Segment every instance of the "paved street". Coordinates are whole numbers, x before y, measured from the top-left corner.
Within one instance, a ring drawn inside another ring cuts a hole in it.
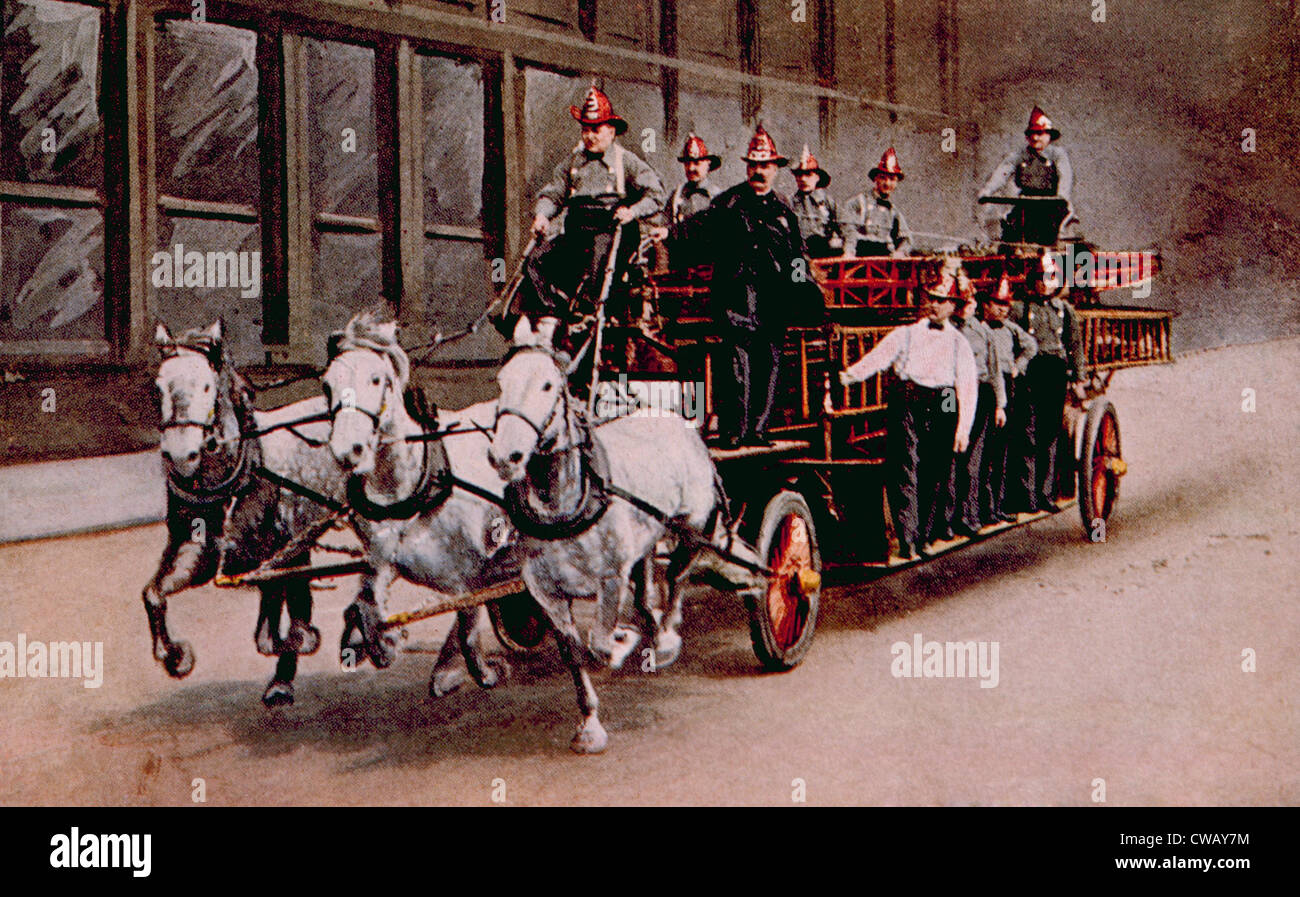
[[[566,748],[577,718],[571,685],[552,649],[514,664],[514,676],[495,691],[468,688],[435,702],[426,696],[426,680],[447,622],[414,624],[406,653],[387,671],[339,672],[335,648],[355,578],[316,592],[323,649],[302,663],[294,707],[268,713],[258,700],[273,665],[254,651],[255,592],[206,588],[179,595],[172,603],[173,632],[195,645],[198,666],[186,680],[171,680],[152,659],[140,594],[165,540],[161,525],[0,546],[5,598],[0,604],[0,641],[103,641],[103,685],[92,690],[71,679],[0,679],[0,804],[188,804],[194,778],[204,779],[208,804],[488,804],[497,778],[511,804],[789,804],[795,779],[803,779],[809,804],[1090,804],[1099,777],[1109,804],[1294,804],[1300,801],[1298,574],[1300,570],[1300,383],[1300,340],[1202,352],[1169,367],[1119,372],[1112,387],[1129,468],[1104,545],[1085,541],[1075,509],[880,581],[828,589],[815,645],[802,666],[782,676],[758,673],[740,601],[699,592],[687,604],[684,654],[676,666],[656,674],[601,674],[596,681],[611,745],[602,757],[578,757]],[[978,678],[895,678],[890,645],[922,639],[998,643],[997,687],[981,688]],[[419,603],[419,590],[404,585],[395,594],[404,607]],[[1242,412],[1242,389],[1255,389],[1256,412]],[[1254,651],[1256,672],[1242,672],[1244,649]]]

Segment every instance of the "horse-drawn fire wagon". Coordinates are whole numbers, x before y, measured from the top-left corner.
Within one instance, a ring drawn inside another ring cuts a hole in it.
[[[710,449],[742,528],[772,572],[766,588],[747,595],[754,649],[765,668],[792,668],[806,653],[815,632],[823,568],[853,567],[870,577],[920,562],[899,560],[885,491],[886,373],[843,387],[836,375],[868,352],[893,328],[921,317],[920,285],[942,264],[939,256],[829,258],[812,261],[812,272],[826,303],[823,323],[787,330],[768,447]],[[1086,361],[1086,387],[1066,403],[1056,467],[1061,508],[1077,503],[1086,536],[1098,542],[1118,497],[1120,477],[1125,473],[1117,411],[1104,395],[1111,376],[1121,368],[1170,362],[1170,311],[1102,302],[1105,292],[1146,286],[1159,270],[1161,257],[1155,252],[1098,252],[1084,244],[1067,244],[1064,259],[1088,258],[1086,267],[1066,263],[1070,297],[1077,310]],[[720,346],[708,308],[710,269],[699,267],[647,276],[643,289],[647,313],[640,320],[610,322],[602,378],[630,381],[677,381],[684,392],[703,389],[703,407],[711,412]],[[976,289],[993,289],[1004,274],[1012,284],[1021,284],[1041,247],[1002,247],[992,252],[961,251],[957,257]],[[1042,511],[934,546],[931,557],[1046,516]]]
[[[269,705],[291,702],[298,655],[316,651],[321,635],[311,623],[310,579],[361,572],[361,591],[346,613],[341,655],[387,667],[396,655],[395,629],[448,610],[459,614],[430,681],[431,694],[443,694],[468,677],[486,688],[500,681],[499,664],[475,639],[484,605],[500,641],[515,652],[536,649],[551,631],[574,678],[583,719],[572,745],[583,754],[602,751],[607,743],[583,656],[621,665],[645,634],[653,640],[645,662],[656,668],[678,657],[681,588],[687,576],[745,596],[754,652],[768,670],[789,670],[804,658],[815,634],[825,567],[854,567],[876,576],[915,562],[896,557],[884,486],[885,376],[841,387],[838,376],[894,328],[920,316],[919,289],[943,260],[938,257],[834,258],[812,263],[822,296],[821,321],[787,328],[769,445],[706,448],[720,340],[708,311],[710,269],[647,275],[611,318],[600,301],[577,359],[560,352],[523,320],[500,374],[501,397],[459,411],[432,413],[409,392],[410,361],[393,324],[359,314],[332,343],[321,396],[270,412],[254,412],[250,389],[226,358],[220,325],[176,339],[160,327],[163,448],[169,484],[169,547],[144,595],[157,659],[177,678],[193,669],[194,651],[167,630],[166,596],[216,577],[217,584],[261,588],[257,650],[280,659],[263,699]],[[1119,368],[1169,362],[1170,311],[1102,304],[1101,293],[1146,284],[1160,268],[1157,254],[1089,252],[1086,277],[1067,266],[1084,342],[1086,384],[1066,406],[1056,466],[1061,503],[1077,502],[1088,537],[1102,539],[1124,469],[1117,414],[1104,392]],[[960,253],[960,262],[975,288],[1026,279],[1023,253]],[[347,518],[366,547],[357,560],[320,567],[309,560],[318,537]],[[384,593],[397,575],[435,590],[425,607],[386,617]],[[628,401],[654,382],[676,393],[694,422]],[[596,594],[599,629],[582,636],[570,611],[573,599]],[[931,557],[1039,518],[1027,515],[936,546]],[[568,385],[588,349],[593,378],[586,411]],[[191,538],[195,519],[216,538]],[[281,634],[281,608],[289,610],[289,629]],[[608,396],[616,400],[614,414],[599,406]]]

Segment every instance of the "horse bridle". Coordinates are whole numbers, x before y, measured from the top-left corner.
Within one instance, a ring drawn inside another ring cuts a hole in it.
[[[184,501],[197,506],[217,504],[228,500],[234,493],[234,487],[246,477],[252,465],[252,440],[244,438],[242,422],[237,437],[239,445],[236,461],[229,475],[217,484],[196,489],[185,487],[168,471],[166,476],[168,488]],[[205,422],[187,418],[174,418],[160,422],[159,429],[164,432],[168,429],[191,426],[200,428],[205,435],[203,447],[207,451],[215,451],[218,442],[229,442],[230,440],[216,438],[218,396],[213,398],[213,406]],[[201,349],[181,344],[172,344],[168,353],[165,349],[165,358],[177,357],[181,348],[197,354],[206,359],[215,373],[218,365],[214,364],[211,354]]]
[[[559,364],[554,354],[539,346],[537,347],[527,347],[527,351],[539,352],[548,356],[556,365],[561,374],[561,381],[557,390],[558,394],[549,411],[540,425],[519,410],[499,405],[495,414],[494,428],[504,416],[517,417],[529,426],[537,434],[537,442],[534,453],[545,454],[552,448],[559,437],[558,433],[548,441],[544,435],[562,409],[567,425],[569,405],[569,393],[563,377],[563,366]]]
[[[354,402],[346,403],[342,401],[331,403],[329,411],[331,419],[335,418],[342,410],[351,410],[370,418],[377,434],[380,428],[382,415],[387,411],[387,397],[393,386],[393,380],[388,373],[384,373],[381,387],[379,408],[375,412],[358,405]]]
[[[213,432],[216,428],[217,410],[217,400],[214,396],[213,404],[205,421],[188,418],[173,418],[160,422],[159,430],[163,432],[173,428],[196,427],[202,430],[205,437],[204,444],[207,449],[212,450],[216,447]],[[179,343],[172,343],[164,349],[164,359],[179,357],[180,350],[184,349],[205,359],[216,374],[217,368],[210,354],[203,349]]]

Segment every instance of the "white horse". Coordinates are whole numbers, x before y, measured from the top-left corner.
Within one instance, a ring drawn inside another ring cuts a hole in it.
[[[163,356],[156,382],[160,407],[161,452],[168,488],[168,541],[157,571],[143,591],[155,656],[171,676],[181,679],[192,670],[196,657],[188,641],[172,640],[167,621],[167,599],[170,594],[207,583],[218,573],[247,572],[282,552],[295,534],[327,520],[328,512],[323,505],[279,487],[257,472],[260,466],[336,502],[343,498],[344,478],[324,444],[328,432],[323,421],[267,431],[270,427],[325,412],[321,398],[308,399],[268,412],[254,411],[252,390],[229,361],[220,320],[205,330],[192,330],[175,339],[161,323],[155,337]],[[299,654],[312,654],[319,644],[319,632],[311,623],[312,597],[308,581],[299,579],[264,585],[254,640],[260,653],[278,657],[276,673],[261,698],[268,707],[292,702]],[[283,559],[283,567],[306,563],[310,548],[301,548]],[[286,606],[291,619],[284,637],[280,632],[281,613]]]
[[[566,383],[566,357],[557,356],[523,318],[514,333],[515,349],[498,375],[501,392],[489,458],[509,487],[512,520],[522,533],[524,581],[555,627],[562,654],[573,675],[582,721],[570,746],[578,753],[600,753],[608,737],[598,718],[598,700],[582,661],[617,664],[626,653],[614,631],[633,602],[632,579],[639,569],[644,577],[634,603],[656,628],[656,655],[674,659],[682,641],[675,628],[681,613],[679,580],[699,545],[680,538],[669,568],[670,609],[661,619],[646,605],[645,594],[656,544],[672,531],[717,532],[715,509],[721,504],[715,469],[699,433],[678,416],[624,417],[592,427],[576,409]],[[598,621],[585,646],[572,616],[573,599],[597,597]]]
[[[328,444],[336,460],[352,475],[348,490],[357,530],[368,546],[368,559],[375,572],[364,577],[360,594],[344,615],[348,625],[341,651],[361,651],[378,667],[389,666],[395,655],[395,641],[381,630],[388,589],[396,576],[453,596],[519,575],[517,548],[502,508],[503,484],[485,458],[495,414],[494,401],[443,414],[440,429],[451,431],[437,440],[420,440],[426,426],[412,417],[403,403],[410,362],[397,341],[396,322],[378,323],[369,312],[353,317],[331,347],[332,358],[321,381],[333,420]],[[502,657],[486,655],[482,642],[488,618],[484,606],[458,611],[457,627],[445,642],[428,689],[437,697],[461,685],[465,676],[453,663],[458,643],[468,673],[482,687],[493,687],[509,670]],[[463,483],[448,485],[447,472]]]

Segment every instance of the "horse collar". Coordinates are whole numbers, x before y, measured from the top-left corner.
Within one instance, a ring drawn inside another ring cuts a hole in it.
[[[578,443],[548,454],[535,454],[534,460],[548,459],[550,464],[560,464],[573,452],[579,453],[580,498],[571,510],[551,510],[533,500],[537,493],[532,477],[526,476],[507,485],[505,493],[505,506],[509,517],[517,530],[531,537],[547,541],[569,538],[581,534],[593,526],[602,518],[610,503],[607,487],[609,480],[609,463],[604,450],[593,439],[590,430],[580,419],[578,427],[582,438]]]
[[[410,519],[441,506],[448,499],[453,487],[449,460],[444,442],[440,439],[425,439],[421,475],[416,487],[409,496],[389,504],[376,503],[366,493],[364,476],[354,474],[349,477],[347,484],[347,499],[353,510],[363,518],[370,521],[378,521],[398,519]]]
[[[255,461],[254,440],[241,438],[238,455],[232,470],[225,478],[215,485],[209,486],[197,483],[193,486],[183,485],[179,479],[169,470],[166,475],[166,482],[168,490],[185,504],[198,507],[210,506],[223,503],[246,491],[252,482],[250,473]]]

